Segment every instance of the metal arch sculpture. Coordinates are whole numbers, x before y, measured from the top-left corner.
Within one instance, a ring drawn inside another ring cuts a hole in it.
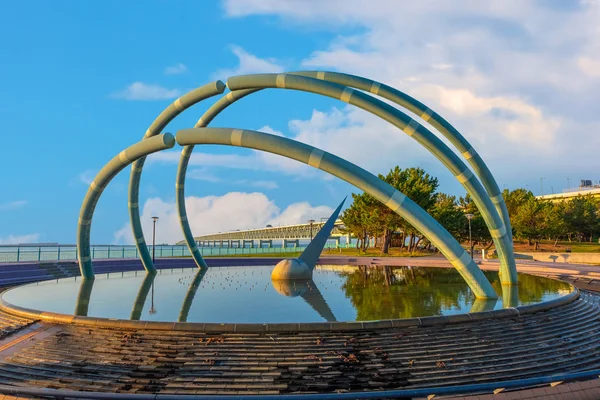
[[[387,183],[361,168],[341,158],[317,148],[290,139],[255,131],[225,128],[193,128],[179,131],[176,136],[177,143],[184,146],[203,144],[216,144],[250,148],[284,156],[301,162],[322,170],[346,181],[376,198],[392,210],[401,216],[422,233],[439,249],[458,271],[478,298],[496,298],[497,296],[493,288],[483,273],[456,239],[423,209],[410,199]]]
[[[516,266],[513,255],[510,222],[507,226],[504,220],[509,218],[505,205],[496,183],[488,169],[476,152],[458,131],[437,114],[418,101],[386,85],[367,79],[344,74],[317,72],[300,72],[289,74],[271,74],[249,75],[230,78],[227,83],[231,91],[212,106],[199,120],[195,127],[207,126],[215,116],[236,101],[256,91],[268,88],[283,88],[311,92],[335,98],[353,104],[382,118],[409,134],[439,159],[451,171],[472,197],[483,217],[490,231],[498,252],[501,264],[500,275],[502,284],[517,284]],[[450,140],[472,164],[476,165],[476,174],[486,185],[488,192],[484,189],[468,167],[441,141],[425,128],[402,112],[364,93],[354,91],[352,87],[366,89],[407,108],[414,112],[425,110],[419,114],[427,120],[431,120],[434,127]],[[199,266],[204,262],[199,253],[187,220],[184,198],[185,175],[189,158],[193,149],[193,145],[183,149],[177,176],[177,203],[181,226],[188,246]],[[358,101],[351,101],[354,95],[362,98]],[[319,80],[305,76],[315,74]],[[337,81],[349,84],[349,86],[339,85]],[[318,80],[333,82],[328,85]],[[292,78],[293,82],[284,83]]]
[[[501,263],[500,276],[502,283],[513,284],[517,282],[516,267],[512,253],[512,244],[506,228],[490,197],[472,172],[456,154],[443,142],[415,120],[390,105],[367,94],[339,84],[291,74],[260,74],[233,77],[228,79],[227,86],[232,90],[264,88],[270,88],[289,89],[315,93],[343,101],[363,109],[389,122],[400,129],[413,138],[429,151],[447,167],[472,197],[486,223],[496,246]]]
[[[204,127],[219,113],[234,102],[254,92],[267,88],[282,88],[316,93],[341,100],[370,112],[393,124],[415,139],[439,159],[454,174],[472,196],[492,234],[501,260],[501,280],[503,284],[516,284],[516,269],[512,252],[512,240],[505,205],[496,183],[482,160],[460,133],[436,113],[411,97],[386,85],[363,78],[350,75],[326,72],[299,72],[290,74],[267,74],[233,77],[228,80],[228,86],[232,91],[215,103],[194,126]],[[160,147],[145,148],[142,144],[153,140],[171,120],[188,107],[210,97],[224,92],[225,86],[220,80],[191,91],[181,97],[164,110],[148,129],[143,141],[127,149],[105,166],[91,185],[81,210],[78,231],[79,262],[83,278],[94,279],[89,250],[89,238],[91,218],[101,192],[111,179],[129,162],[133,162],[129,190],[129,211],[136,245],[140,252],[140,257],[147,272],[155,271],[142,231],[138,204],[139,182],[145,156],[166,147],[164,142]],[[177,201],[181,224],[186,241],[198,266],[202,268],[207,267],[193,239],[185,211],[184,192],[185,175],[193,144],[183,148],[177,179]],[[368,90],[412,111],[431,124],[441,133],[449,139],[474,168],[475,175],[453,151],[424,127],[397,109],[387,104],[353,88]],[[139,152],[138,157],[122,157],[127,151],[134,152],[134,147]],[[480,177],[485,189],[476,178]],[[496,295],[487,291],[492,298]]]
[[[462,161],[443,143],[418,123],[399,111],[391,108],[400,114],[395,123],[384,116],[386,110],[381,111],[381,102],[375,104],[374,110],[354,104],[387,120],[415,138],[447,166],[473,198],[476,205],[481,212],[495,242],[501,264],[500,275],[503,284],[517,284],[516,267],[512,250],[512,241],[510,224],[506,208],[497,184],[486,165],[473,148],[455,128],[428,107],[409,96],[384,84],[367,79],[350,75],[328,72],[316,71],[285,74],[276,74],[252,75],[229,78],[228,85],[233,91],[229,93],[206,112],[194,127],[204,127],[219,113],[235,101],[263,88],[278,88],[285,87],[286,77],[293,75],[308,77],[313,76],[318,80],[338,83],[343,90],[341,95],[335,96],[312,89],[309,81],[297,86],[288,85],[290,89],[308,91],[330,96],[352,104],[352,97],[355,92],[351,87],[370,91],[394,102],[416,113],[431,124],[454,144],[461,153],[474,167],[476,176],[480,178],[486,189],[482,188],[480,183]],[[164,111],[153,123],[147,132],[146,137],[156,134],[172,119],[183,110],[198,101],[223,91],[222,83],[215,82],[189,93],[178,99]],[[177,178],[177,203],[181,226],[190,251],[198,266],[202,267],[206,265],[197,247],[187,221],[184,192],[187,163],[193,149],[191,146],[182,152]],[[136,243],[145,268],[151,272],[154,268],[143,235],[139,218],[138,199],[139,178],[143,164],[143,160],[132,169],[129,194],[130,215]],[[247,81],[267,77],[274,82],[260,85],[248,85]],[[236,80],[245,80],[248,88],[235,87]],[[189,96],[204,88],[204,96]],[[367,100],[377,100],[363,94]]]

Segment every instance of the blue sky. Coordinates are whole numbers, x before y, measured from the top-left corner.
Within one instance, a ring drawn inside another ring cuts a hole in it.
[[[388,83],[413,95],[443,115],[471,141],[491,167],[501,187],[525,187],[539,194],[541,177],[546,192],[558,191],[583,179],[598,180],[600,64],[600,7],[597,1],[414,2],[358,1],[231,0],[219,2],[169,1],[119,2],[34,1],[8,2],[0,6],[1,23],[0,104],[3,127],[0,161],[2,188],[0,192],[0,243],[32,241],[74,243],[79,209],[89,183],[103,164],[123,149],[141,139],[153,119],[180,94],[212,80],[239,74],[304,69],[335,70],[359,74]],[[195,233],[299,222],[327,215],[354,188],[321,173],[282,159],[242,149],[211,146],[196,149],[186,187],[188,210]],[[444,191],[462,196],[462,188],[436,159],[403,134],[359,110],[317,95],[271,90],[244,99],[216,119],[212,125],[274,131],[343,156],[375,173],[384,173],[393,166],[419,166],[439,177]],[[159,241],[172,242],[181,239],[174,211],[174,179],[179,149],[150,158],[143,174],[140,201],[146,230],[151,214],[161,215]],[[126,211],[128,168],[113,181],[99,202],[91,236],[94,243],[131,243]],[[193,125],[211,101],[190,108],[165,129],[171,132]]]

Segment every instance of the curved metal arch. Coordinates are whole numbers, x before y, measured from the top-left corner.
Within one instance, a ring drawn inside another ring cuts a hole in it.
[[[128,191],[129,201],[128,206],[130,218],[134,239],[142,264],[148,273],[156,270],[150,253],[146,244],[141,224],[139,208],[139,187],[141,175],[145,161],[145,156],[135,162],[132,166]],[[164,110],[161,113],[152,123],[146,132],[143,138],[145,140],[159,134],[166,125],[183,111],[193,105],[205,99],[221,93],[225,90],[225,84],[221,81],[215,81],[193,90],[178,98]],[[207,267],[200,255],[201,266]]]
[[[496,181],[488,167],[475,149],[458,130],[440,115],[426,105],[409,95],[393,87],[367,78],[349,74],[326,71],[298,71],[289,74],[305,76],[336,83],[366,91],[391,101],[417,115],[432,126],[451,142],[472,167],[476,176],[480,179],[492,201],[495,205],[507,229],[507,233],[512,241],[512,230],[508,211],[500,189]]]
[[[216,115],[234,102],[258,90],[266,88],[284,88],[311,92],[335,98],[357,106],[381,117],[409,134],[438,158],[452,172],[471,195],[482,214],[495,242],[501,263],[500,276],[503,284],[513,284],[517,283],[516,267],[512,253],[512,241],[509,232],[487,193],[464,162],[441,141],[425,128],[400,111],[389,105],[368,95],[340,85],[325,81],[327,74],[319,72],[321,80],[294,74],[267,74],[233,77],[228,80],[228,86],[233,90],[212,106],[199,120],[195,127],[206,126]],[[184,198],[185,173],[193,147],[185,147],[181,157],[177,177],[177,200],[180,222],[188,246],[195,258],[201,258],[187,220]],[[352,97],[360,97],[359,101],[352,101]],[[374,81],[364,80],[380,85]],[[457,134],[468,144],[459,133]],[[288,85],[284,84],[288,79]]]
[[[199,268],[206,268],[207,265],[198,249],[187,218],[187,213],[185,203],[185,179],[190,157],[193,151],[194,145],[190,146],[185,146],[182,151],[180,161],[178,167],[176,181],[176,201],[178,214],[180,223],[186,243],[195,262]],[[207,126],[218,114],[228,106],[237,100],[257,91],[259,89],[250,89],[248,90],[242,90],[234,92],[230,92],[225,96],[220,99],[203,114],[194,127],[199,128]]]
[[[94,279],[94,275],[91,257],[90,244],[90,236],[92,219],[96,205],[103,191],[113,178],[123,169],[141,158],[158,151],[174,147],[175,143],[175,138],[169,133],[165,133],[139,142],[125,149],[112,159],[101,169],[92,182],[83,201],[78,222],[77,237],[77,248],[78,260],[82,277],[85,279]],[[152,265],[152,273],[155,267]]]
[[[180,145],[217,144],[250,148],[284,156],[304,163],[329,173],[350,183],[374,197],[405,219],[428,238],[454,266],[478,298],[497,298],[495,291],[483,273],[458,242],[432,217],[428,213],[407,197],[380,179],[363,169],[343,159],[314,147],[286,138],[255,131],[223,128],[193,128],[179,131],[176,136],[177,141]]]
[[[178,322],[186,322],[196,293],[205,275],[209,268],[199,268],[196,273],[192,281],[189,286],[182,304],[178,318]]]
[[[484,219],[496,246],[501,263],[500,270],[501,281],[506,284],[516,284],[517,280],[515,264],[506,228],[489,196],[479,181],[461,159],[442,141],[418,122],[394,107],[363,92],[334,83],[297,75],[281,74],[258,74],[233,77],[227,80],[228,87],[232,90],[264,88],[272,88],[289,89],[320,94],[337,99],[356,106],[380,117],[400,129],[413,138],[429,151],[444,164],[470,194]]]
[[[135,299],[130,316],[130,320],[140,320],[148,295],[152,287],[157,274],[148,272],[144,277],[141,284]]]

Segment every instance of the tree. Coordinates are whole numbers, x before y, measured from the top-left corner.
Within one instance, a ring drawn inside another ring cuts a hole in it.
[[[401,229],[403,235],[410,235],[409,251],[415,250],[422,237],[411,225],[390,209],[370,195],[364,194],[353,194],[353,204],[340,216],[348,232],[356,236],[366,250],[369,237],[381,238],[381,250],[384,254],[388,253],[393,233]],[[384,175],[378,177],[404,194],[428,212],[432,210],[436,203],[438,182],[437,178],[431,176],[422,169],[418,168],[401,169],[397,166]]]
[[[439,185],[438,179],[429,175],[422,168],[412,168],[402,169],[396,165],[386,176],[379,175],[379,178],[383,180],[415,202],[426,211],[430,212],[436,202],[437,195],[436,191]],[[395,230],[401,229],[403,233],[403,237],[410,235],[409,251],[413,251],[417,246],[422,237],[419,232],[406,221],[390,210],[387,207],[383,206],[387,210],[381,213],[382,217],[382,222],[386,227],[383,232],[382,249],[383,254],[388,253],[389,245],[391,240],[392,234]]]
[[[546,235],[549,240],[554,240],[554,247],[556,247],[560,238],[567,235],[567,231],[565,221],[565,204],[563,200],[562,202],[549,203],[545,211],[544,215],[546,230]]]
[[[345,231],[357,237],[357,248],[361,248],[366,249],[368,247],[369,237],[373,235],[376,228],[376,222],[374,216],[373,210],[377,205],[378,201],[368,194],[362,193],[364,194],[352,194],[353,202],[350,207],[342,212],[341,219],[345,227]]]
[[[574,235],[579,240],[584,240],[588,238],[591,243],[595,234],[597,234],[600,226],[598,202],[590,195],[584,196],[580,195],[565,203],[564,216],[564,220],[566,227],[567,235],[570,241]]]
[[[462,230],[456,234],[457,239],[464,242],[469,239],[469,222],[465,215],[467,214],[471,214],[474,216],[471,220],[471,236],[474,244],[481,244],[488,248],[492,246],[493,242],[488,228],[480,212],[472,198],[468,194],[464,197],[460,197],[458,202],[463,214]]]
[[[509,189],[504,189],[502,194],[506,204],[508,212],[512,222],[513,215],[514,217],[521,206],[530,198],[535,197],[532,192],[522,188],[520,188],[513,191],[507,190]]]
[[[448,195],[440,192],[437,196],[436,201],[431,211],[431,215],[451,234],[458,239],[464,232],[464,225],[465,217],[463,212],[458,207],[456,197]]]
[[[533,196],[528,196],[525,200],[519,207],[512,221],[515,232],[518,238],[526,239],[530,246],[534,240],[534,249],[539,250],[539,241],[548,231],[546,223],[548,220],[547,215],[552,209],[551,204],[537,199]]]

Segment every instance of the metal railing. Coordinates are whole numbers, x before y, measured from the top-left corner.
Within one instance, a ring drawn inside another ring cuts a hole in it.
[[[0,263],[15,262],[35,262],[42,261],[77,260],[77,249],[75,245],[0,245]],[[307,247],[302,245],[294,247],[212,247],[199,247],[202,256],[220,256],[287,253],[293,253],[302,251]],[[138,251],[134,245],[94,245],[91,249],[92,259],[117,259],[138,258]],[[155,254],[156,258],[179,257],[191,257],[188,247],[183,245],[156,245]],[[336,248],[335,242],[327,244],[326,248]],[[148,246],[151,253],[153,246]]]

